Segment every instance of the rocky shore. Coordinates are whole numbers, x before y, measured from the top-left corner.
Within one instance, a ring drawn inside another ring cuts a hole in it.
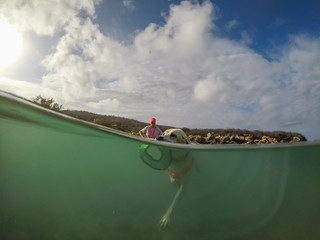
[[[241,135],[221,135],[212,133],[208,133],[207,136],[195,135],[188,135],[189,138],[191,142],[201,144],[264,144],[287,143],[292,143],[306,141],[308,140],[302,135],[301,134],[291,135],[265,136],[267,135],[260,136],[256,136],[247,134]]]

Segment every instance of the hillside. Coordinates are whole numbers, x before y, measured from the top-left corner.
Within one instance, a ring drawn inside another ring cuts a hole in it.
[[[67,110],[62,110],[61,113],[86,121],[98,124],[115,129],[130,133],[138,133],[140,129],[141,129],[149,124],[149,123],[137,121],[137,120],[126,118],[110,115],[102,115],[89,112],[85,111]],[[162,130],[170,128],[174,128],[172,126],[158,125]]]

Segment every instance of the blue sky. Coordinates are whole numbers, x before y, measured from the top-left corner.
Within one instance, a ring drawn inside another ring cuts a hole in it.
[[[251,46],[254,50],[266,55],[268,58],[268,52],[274,48],[284,45],[287,42],[290,35],[303,34],[319,35],[320,31],[319,22],[320,24],[320,2],[315,0],[308,1],[290,0],[261,0],[257,1],[251,0],[244,0],[240,1],[236,0],[218,0],[216,1],[210,1],[215,5],[217,18],[215,22],[221,27],[225,27],[234,20],[232,29],[220,28],[215,34],[231,39],[237,40],[241,40],[242,31],[247,31],[248,37],[252,38]],[[146,0],[138,1],[127,1],[132,3],[132,7],[124,7],[122,2],[118,0],[103,1],[97,9],[98,17],[97,22],[101,27],[101,31],[108,36],[125,41],[129,39],[131,34],[138,29],[145,29],[150,23],[165,24],[162,14],[168,13],[171,4],[178,4],[182,1],[150,1]]]
[[[309,140],[320,139],[320,72],[319,68],[320,56],[320,2],[315,0],[308,1],[288,0],[228,0],[205,1],[131,0],[87,0],[77,1],[49,0],[45,1],[33,0],[25,2],[17,0],[1,0],[0,11],[0,21],[16,26],[22,37],[22,49],[16,61],[0,70],[0,89],[28,98],[34,97],[40,94],[45,97],[52,97],[67,108],[84,110],[109,115],[117,115],[147,121],[152,117],[156,117],[159,124],[172,125],[179,127],[217,128],[236,128],[296,131],[306,135]]]

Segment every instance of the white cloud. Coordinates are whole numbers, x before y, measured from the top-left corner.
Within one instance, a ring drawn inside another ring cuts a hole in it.
[[[60,91],[68,98],[84,98],[93,94],[94,94],[94,82],[97,78],[97,72],[90,58],[89,54],[83,51],[83,46],[90,43],[99,37],[95,35],[97,31],[97,26],[93,24],[89,18],[82,22],[80,19],[74,19],[65,29],[67,33],[61,38],[56,48],[56,52],[53,54],[48,56],[43,62],[49,73],[43,77],[43,81],[44,85]]]
[[[32,30],[33,31],[40,35],[52,35],[74,18],[82,11],[91,16],[95,15],[95,9],[94,5],[102,1],[100,0],[70,0],[66,1],[62,0],[30,0],[26,1],[22,0],[2,0],[0,6],[0,16],[2,20],[19,25],[20,29],[24,31]]]
[[[35,98],[36,96],[40,95],[43,97],[49,98],[53,97],[56,101],[57,102],[65,104],[64,103],[64,97],[61,97],[61,94],[58,92],[49,88],[46,88],[38,84],[33,83],[14,79],[10,79],[5,77],[0,77],[0,90],[16,94],[17,95],[29,99]]]
[[[139,54],[146,56],[151,53],[164,54],[170,53],[177,57],[187,57],[200,52],[198,51],[205,51],[207,38],[209,38],[209,32],[214,26],[211,20],[212,20],[211,15],[213,8],[210,2],[205,1],[202,5],[196,4],[192,4],[188,1],[182,1],[180,6],[171,5],[170,14],[167,18],[166,26],[160,27],[154,24],[150,24],[145,30],[136,36],[134,44]]]
[[[218,103],[225,103],[227,99],[226,100],[226,96],[227,92],[224,90],[227,90],[228,86],[226,86],[224,82],[218,77],[214,77],[210,79],[210,78],[203,80],[198,81],[195,85],[194,90],[194,98],[199,101],[203,102],[207,102],[212,100]]]
[[[239,22],[236,20],[231,20],[227,22],[224,27],[225,27],[226,31],[229,32],[239,25]]]
[[[248,32],[246,31],[241,31],[241,42],[244,44],[248,45],[252,43],[252,38]]]
[[[43,78],[43,87],[54,92],[65,107],[78,108],[101,113],[119,115],[142,120],[148,119],[152,116],[157,116],[160,124],[172,125],[180,127],[209,127],[213,128],[228,127],[273,130],[289,130],[301,132],[310,137],[320,137],[313,129],[320,129],[320,123],[314,119],[320,119],[320,71],[318,65],[320,61],[320,38],[294,36],[280,55],[278,60],[268,61],[247,46],[248,41],[238,42],[220,38],[212,34],[211,30],[218,27],[214,24],[215,14],[214,6],[208,1],[201,4],[184,1],[179,5],[172,5],[163,25],[151,24],[137,34],[131,44],[124,44],[111,39],[101,33],[98,25],[94,24],[90,18],[71,17],[63,23],[56,20],[56,24],[49,24],[53,30],[62,26],[65,33],[56,46],[55,52],[49,55],[43,62],[48,72]],[[87,9],[89,17],[95,14],[89,6],[80,9]],[[47,34],[55,30],[41,31],[36,26],[35,30]],[[81,8],[74,6],[75,10],[70,10],[70,16]],[[230,24],[230,28],[237,26],[235,22]],[[244,35],[244,40],[251,40]]]
[[[134,1],[135,0],[124,0],[122,1],[124,6],[128,8],[133,9],[135,8]]]
[[[106,111],[117,111],[119,110],[120,102],[115,98],[108,98],[95,102],[89,102],[85,104],[85,105],[91,109],[95,110],[96,114],[97,113],[105,114]]]

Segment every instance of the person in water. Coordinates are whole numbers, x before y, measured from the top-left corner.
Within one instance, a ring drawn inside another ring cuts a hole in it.
[[[163,134],[161,130],[157,125],[156,127],[156,120],[155,118],[151,118],[150,123],[150,125],[145,127],[139,131],[140,136],[144,138],[155,138]]]

